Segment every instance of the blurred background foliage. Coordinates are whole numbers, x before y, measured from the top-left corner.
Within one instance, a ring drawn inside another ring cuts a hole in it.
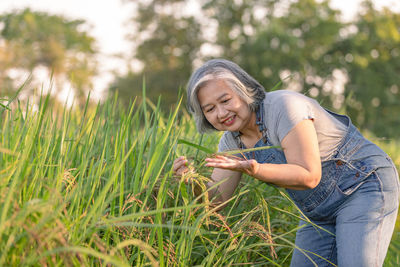
[[[132,60],[140,61],[143,67],[139,69],[130,69],[126,74],[118,75],[109,87],[110,92],[117,92],[123,103],[129,103],[136,95],[141,95],[143,78],[146,84],[147,96],[155,101],[161,94],[163,106],[167,108],[176,101],[179,89],[184,87],[193,69],[209,58],[222,57],[236,62],[264,85],[267,91],[282,79],[286,80],[281,88],[299,91],[316,99],[326,108],[349,114],[357,126],[384,138],[395,138],[399,135],[400,111],[400,14],[392,11],[388,8],[377,10],[370,0],[364,0],[354,20],[344,22],[340,18],[340,11],[329,7],[329,1],[303,0],[198,0],[195,12],[189,10],[191,1],[177,0],[149,0],[145,1],[125,0],[126,4],[136,7],[131,19],[125,26],[131,28]],[[91,87],[91,81],[96,73],[95,44],[81,20],[68,21],[64,18],[28,10],[18,13],[14,12],[0,16],[0,89],[9,93],[15,90],[9,70],[20,68],[31,71],[39,65],[52,71],[55,78],[68,77],[73,82],[79,96],[84,96]]]
[[[12,79],[17,77],[16,73],[23,72],[35,73],[37,69],[44,68],[47,72],[52,74],[54,82],[61,88],[64,82],[69,81],[71,85],[75,90],[76,97],[84,104],[84,99],[88,90],[92,88],[92,80],[96,72],[96,58],[95,39],[88,34],[88,32],[81,29],[85,22],[84,20],[69,20],[60,16],[52,15],[46,13],[33,11],[29,9],[23,10],[0,15],[0,85],[2,93],[10,94],[16,89]]]

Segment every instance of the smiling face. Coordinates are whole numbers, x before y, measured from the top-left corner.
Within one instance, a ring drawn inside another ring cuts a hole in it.
[[[217,130],[224,131],[243,131],[251,122],[254,116],[249,107],[248,104],[235,93],[225,81],[220,79],[221,80],[214,80],[207,82],[205,86],[201,87],[198,91],[197,96],[203,113],[210,124],[214,126]]]

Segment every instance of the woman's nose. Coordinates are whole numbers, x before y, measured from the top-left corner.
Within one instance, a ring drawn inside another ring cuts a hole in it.
[[[228,110],[223,107],[218,107],[218,117],[221,118],[225,118],[228,114],[229,113]]]

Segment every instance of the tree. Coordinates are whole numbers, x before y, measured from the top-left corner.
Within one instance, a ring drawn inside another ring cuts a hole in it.
[[[359,14],[357,20],[349,26],[351,30],[347,37],[341,40],[330,53],[331,56],[338,58],[342,67],[346,70],[349,77],[349,81],[346,85],[345,96],[352,95],[347,104],[347,111],[356,122],[364,128],[384,137],[397,137],[400,132],[399,128],[400,120],[399,114],[400,108],[400,14],[392,12],[387,7],[381,11],[374,9],[372,2],[368,0],[363,2],[362,6],[363,8]]]
[[[279,0],[249,0],[245,1],[239,0],[201,0],[202,4],[202,9],[207,20],[215,21],[217,25],[217,31],[215,40],[213,44],[219,47],[221,52],[220,56],[237,62],[241,59],[240,48],[248,42],[254,34],[258,32],[260,28],[265,27],[273,17]]]
[[[223,57],[236,62],[263,84],[266,89],[270,90],[282,79],[290,77],[284,81],[284,88],[297,90],[316,98],[322,105],[335,111],[348,113],[358,127],[370,130],[379,135],[387,137],[397,136],[400,117],[391,115],[399,113],[400,64],[399,60],[400,50],[399,15],[387,9],[379,11],[374,8],[370,0],[363,1],[364,8],[355,21],[345,23],[339,19],[340,11],[334,9],[329,6],[329,1],[305,0],[292,1],[278,0],[201,0],[201,9],[196,16],[183,15],[185,5],[183,0],[150,0],[143,4],[138,4],[137,15],[133,18],[139,34],[134,35],[137,41],[136,58],[145,64],[142,72],[133,72],[116,80],[115,85],[126,100],[128,95],[140,94],[143,75],[145,75],[148,91],[154,96],[163,95],[164,100],[175,93],[179,85],[184,85],[193,69],[191,63],[196,60],[203,61],[208,58],[198,51],[205,43],[215,49],[213,56]],[[215,32],[215,36],[205,38],[207,32]]]
[[[0,16],[0,25],[2,25],[0,35],[0,87],[12,91],[12,85],[9,71],[14,69],[26,71],[32,73],[37,67],[43,67],[53,74],[55,80],[59,85],[69,79],[71,84],[76,90],[78,97],[82,97],[87,90],[91,87],[91,80],[96,71],[96,62],[94,57],[96,52],[94,48],[95,40],[80,28],[84,25],[84,20],[69,20],[63,17],[40,12],[31,11],[30,9],[26,9],[19,12],[13,12],[6,14]]]
[[[202,43],[200,32],[200,25],[192,15],[184,14],[186,1],[180,0],[154,0],[145,2],[137,3],[137,14],[133,17],[133,22],[136,28],[136,33],[130,38],[135,41],[137,46],[134,54],[135,58],[143,63],[143,69],[138,72],[131,71],[125,76],[116,79],[111,87],[111,91],[118,91],[122,99],[127,101],[133,97],[142,93],[142,82],[144,78],[145,80],[148,96],[155,101],[161,94],[164,105],[175,104],[178,90],[180,87],[184,87],[192,70],[192,63],[196,57]]]
[[[391,115],[399,113],[400,64],[399,60],[400,50],[399,15],[387,9],[379,11],[374,8],[370,0],[364,1],[364,8],[355,21],[347,23],[340,21],[339,16],[340,12],[331,8],[328,1],[305,0],[295,1],[260,1],[207,0],[203,7],[218,21],[216,44],[222,48],[222,56],[235,61],[259,81],[268,91],[282,79],[288,77],[284,82],[284,88],[294,89],[313,96],[326,107],[341,112],[346,111],[358,126],[385,137],[398,136],[400,117]],[[262,16],[257,17],[254,8],[263,2],[267,4]]]
[[[239,51],[240,58],[238,60],[243,67],[250,72],[264,85],[267,90],[271,89],[282,78],[286,78],[287,76],[297,74],[290,79],[286,79],[287,84],[296,82],[296,90],[306,92],[308,91],[309,87],[314,86],[318,88],[318,92],[321,91],[325,80],[329,79],[332,73],[333,69],[337,67],[334,60],[326,57],[326,53],[332,48],[339,37],[339,33],[342,25],[338,18],[338,11],[330,8],[327,1],[318,3],[314,0],[305,0],[292,3],[282,15],[271,17],[268,25],[263,26],[259,30],[249,41],[242,45]],[[320,82],[314,82],[317,80],[323,80]]]

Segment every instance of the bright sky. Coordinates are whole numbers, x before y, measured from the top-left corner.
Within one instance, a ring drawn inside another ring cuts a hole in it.
[[[112,54],[121,54],[129,57],[132,45],[124,38],[129,32],[129,18],[132,14],[132,3],[126,3],[122,0],[0,0],[0,14],[11,11],[15,9],[21,9],[28,7],[36,11],[45,11],[50,13],[63,15],[71,19],[84,19],[92,26],[91,35],[97,39],[99,50],[101,54],[99,59],[101,68],[99,77],[95,81],[95,90],[99,95],[112,79],[111,71],[116,71],[122,74],[125,70],[125,63],[114,58]],[[331,0],[331,6],[342,11],[344,19],[350,19],[355,13],[361,0]],[[384,6],[388,6],[393,10],[400,12],[400,0],[374,0],[375,5],[379,8]]]

